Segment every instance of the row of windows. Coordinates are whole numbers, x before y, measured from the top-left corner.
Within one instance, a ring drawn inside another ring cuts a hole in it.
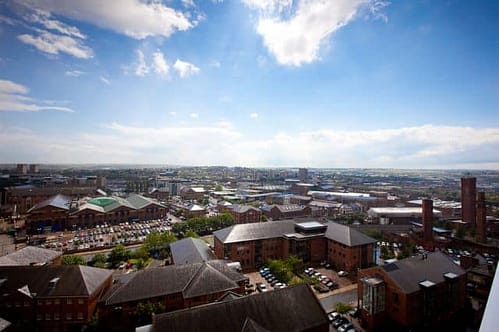
[[[50,299],[46,299],[44,304],[46,305],[50,305],[54,304],[56,305],[60,304],[60,299],[53,299],[55,300]],[[73,304],[73,299],[69,298],[67,298],[65,302],[67,303],[65,304]],[[80,304],[84,304],[84,300],[80,298],[81,299],[76,299],[78,300],[74,302]],[[43,304],[43,302],[41,300],[39,304]]]
[[[47,313],[43,315],[44,314],[37,314],[37,320],[56,320],[56,321],[61,319],[60,314],[56,312],[56,313]],[[75,319],[82,320],[84,319],[84,315],[82,312],[78,312]],[[65,319],[68,320],[73,320],[73,314],[71,313],[66,313],[65,315]]]

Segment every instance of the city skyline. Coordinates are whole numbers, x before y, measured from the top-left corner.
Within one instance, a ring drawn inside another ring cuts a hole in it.
[[[499,169],[499,24],[496,19],[499,5],[489,1],[466,2],[452,1],[434,3],[429,1],[392,2],[376,0],[340,1],[303,0],[181,1],[107,1],[104,7],[99,1],[9,0],[0,5],[0,163],[87,164],[117,164],[221,165],[254,167],[486,169]]]

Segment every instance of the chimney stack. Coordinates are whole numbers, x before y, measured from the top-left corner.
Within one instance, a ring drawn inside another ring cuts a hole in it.
[[[461,200],[462,208],[461,206],[462,221],[467,223],[474,229],[476,226],[476,177],[462,177],[461,180]]]
[[[485,193],[483,192],[478,192],[477,196],[476,209],[476,240],[479,242],[485,243],[486,241],[486,214]]]
[[[433,224],[433,201],[430,199],[422,199],[422,212],[423,234],[423,246],[427,249],[433,249],[433,236],[432,232]]]

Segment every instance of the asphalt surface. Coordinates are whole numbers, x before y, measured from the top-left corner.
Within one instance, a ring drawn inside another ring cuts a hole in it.
[[[355,287],[355,289],[321,298],[319,300],[322,306],[325,310],[327,312],[331,312],[333,311],[336,304],[341,302],[346,303],[354,303],[356,307],[357,301],[357,290]]]

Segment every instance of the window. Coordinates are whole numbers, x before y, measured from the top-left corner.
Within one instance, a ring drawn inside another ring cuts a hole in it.
[[[37,320],[42,320],[42,315],[41,314],[37,314]]]
[[[60,314],[57,312],[55,312],[54,315],[54,320],[59,320],[60,318]]]
[[[77,315],[77,319],[79,320],[83,320],[83,313],[82,312],[78,312]]]
[[[66,320],[72,320],[72,314],[71,313],[67,313],[66,316]]]
[[[59,303],[60,305],[60,300],[58,299],[54,299],[54,304],[58,305]]]
[[[67,304],[72,304],[72,299],[68,298],[66,301]]]
[[[45,316],[45,320],[50,320],[51,318],[50,313],[46,313]]]
[[[51,305],[52,304],[52,300],[51,299],[47,299],[45,302],[46,305]]]
[[[392,299],[394,304],[398,304],[399,302],[399,294],[395,292],[393,292],[392,295]]]
[[[84,300],[82,299],[78,299],[78,304],[84,304]]]

